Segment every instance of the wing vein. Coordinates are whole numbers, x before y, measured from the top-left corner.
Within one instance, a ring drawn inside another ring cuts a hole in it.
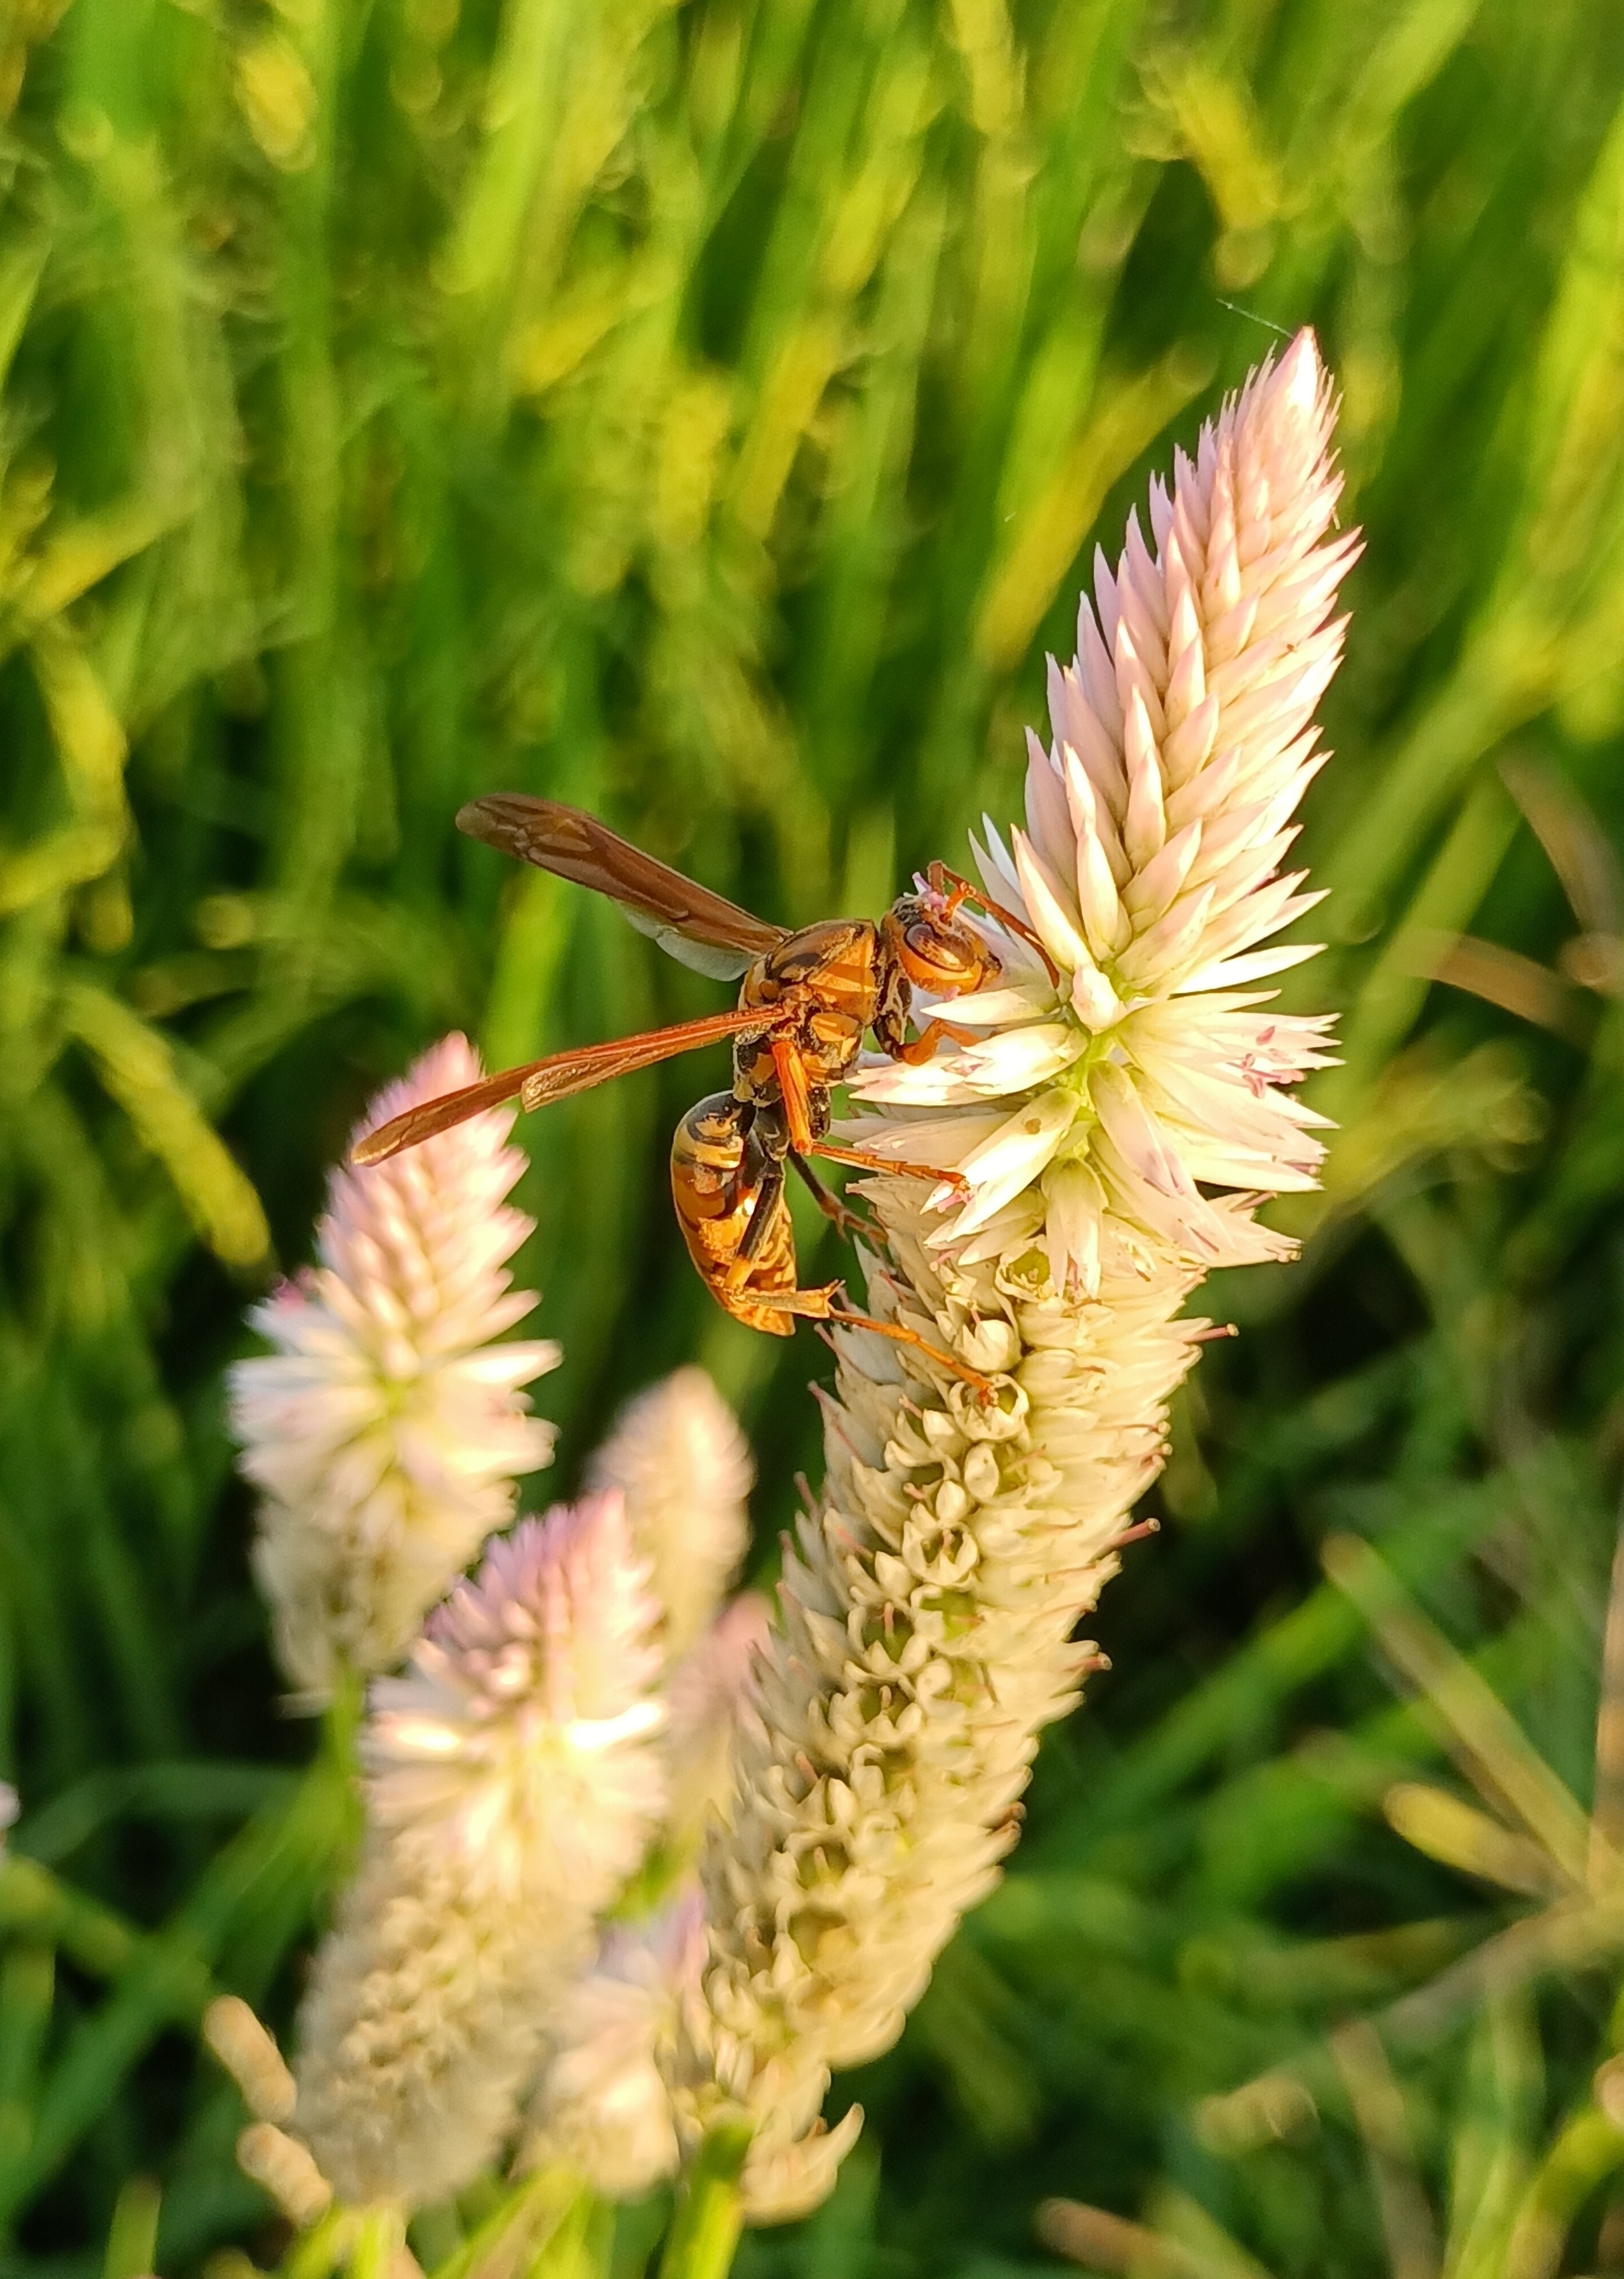
[[[351,1162],[363,1167],[376,1164],[482,1113],[517,1098],[526,1111],[716,1041],[751,1031],[766,1034],[794,1019],[784,1011],[735,1009],[662,1029],[567,1051],[491,1076],[476,1084],[408,1109],[356,1141],[351,1151]]]
[[[496,794],[471,802],[456,816],[457,828],[494,848],[614,900],[639,929],[653,936],[670,953],[719,979],[737,975],[785,939],[784,929],[771,925],[634,847],[584,810],[525,794]]]

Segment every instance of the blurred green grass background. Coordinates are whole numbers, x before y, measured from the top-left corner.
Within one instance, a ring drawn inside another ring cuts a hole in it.
[[[1624,17],[1599,0],[4,0],[0,18],[0,1757],[25,1806],[0,1897],[0,2273],[192,2272],[234,2246],[274,2260],[277,2229],[230,2159],[240,2110],[192,2032],[211,1987],[239,1990],[285,2023],[344,1835],[335,1782],[304,1778],[310,1730],[280,1718],[222,1421],[220,1377],[251,1293],[307,1255],[322,1176],[372,1087],[454,1024],[500,1064],[717,1003],[588,898],[455,837],[456,804],[491,787],[565,796],[778,920],[881,907],[908,871],[1015,804],[1046,647],[1064,654],[1090,551],[1282,327],[1314,323],[1344,392],[1344,513],[1369,533],[1306,837],[1334,947],[1298,994],[1343,1009],[1345,1060],[1318,1095],[1343,1126],[1300,1267],[1235,1278],[1209,1308],[1243,1325],[1180,1400],[1158,1543],[1133,1554],[1098,1623],[1115,1669],[1046,1749],[1011,1879],[950,1950],[900,2050],[853,2084],[871,2117],[833,2202],[809,2223],[746,2241],[746,2279],[990,2279],[1084,2265],[1181,2278],[1624,2269],[1624,2142],[1590,2083],[1612,2048],[1624,1927],[1605,1870],[1620,1823],[1616,1719],[1592,1763],[1624,1431],[1624,1036],[1617,863],[1624,796]],[[567,1362],[542,1388],[565,1488],[618,1400],[683,1357],[710,1365],[756,1439],[763,1562],[816,1446],[804,1383],[818,1349],[749,1338],[709,1307],[675,1241],[663,1182],[669,1126],[716,1071],[695,1060],[578,1100],[531,1124],[532,1278]],[[1522,1820],[1514,1856],[1438,1800],[1472,1781]],[[632,2279],[655,2217],[580,2252]]]

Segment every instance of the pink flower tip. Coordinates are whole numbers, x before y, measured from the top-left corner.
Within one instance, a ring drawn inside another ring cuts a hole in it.
[[[1295,334],[1277,369],[1275,389],[1281,403],[1303,418],[1313,418],[1326,376],[1314,331],[1309,326],[1303,326]]]

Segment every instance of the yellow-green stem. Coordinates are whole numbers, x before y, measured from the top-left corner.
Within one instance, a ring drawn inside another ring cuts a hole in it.
[[[367,2210],[360,2216],[349,2257],[349,2279],[388,2279],[395,2260],[406,2240],[403,2213],[393,2206],[382,2206]]]
[[[727,2279],[743,2221],[739,2179],[752,2132],[745,2122],[729,2122],[714,2129],[703,2140],[681,2189],[660,2267],[660,2279]]]

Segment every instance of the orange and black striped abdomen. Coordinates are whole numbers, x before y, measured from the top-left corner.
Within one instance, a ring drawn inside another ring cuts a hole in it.
[[[791,1293],[797,1289],[797,1268],[793,1226],[784,1191],[782,1164],[770,1160],[748,1129],[754,1109],[724,1092],[709,1096],[687,1112],[676,1128],[671,1148],[671,1184],[677,1216],[693,1262],[702,1280],[726,1311],[747,1325],[772,1335],[793,1336],[794,1315],[752,1302],[757,1293]]]

